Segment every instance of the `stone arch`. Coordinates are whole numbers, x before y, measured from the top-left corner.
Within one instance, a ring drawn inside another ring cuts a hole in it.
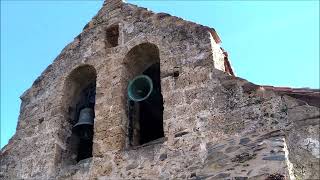
[[[73,110],[69,108],[75,108],[77,101],[79,101],[81,97],[80,95],[82,90],[83,90],[89,86],[95,85],[96,81],[97,74],[95,69],[93,66],[89,65],[81,65],[74,69],[73,69],[69,75],[66,80],[65,87],[65,93],[64,97],[65,103],[68,107],[68,112],[69,112]],[[76,120],[71,114],[69,115],[71,115],[69,120],[73,125]]]
[[[89,148],[84,148],[83,142],[79,136],[75,133],[73,128],[79,120],[79,115],[81,110],[88,108],[92,109],[93,115],[94,116],[95,97],[96,85],[96,81],[97,75],[96,70],[93,66],[85,64],[86,65],[81,65],[72,70],[66,79],[64,85],[63,106],[65,109],[65,115],[64,117],[67,122],[67,127],[64,127],[62,134],[65,134],[67,138],[66,141],[66,146],[65,150],[62,154],[62,161],[67,164],[74,164],[79,161],[88,157],[92,157],[92,147],[93,129],[93,125],[89,128],[90,140],[84,145]]]
[[[149,47],[155,46],[154,47],[156,48],[153,49],[157,49],[157,56],[159,57],[159,61],[161,69],[161,76],[165,76],[173,72],[173,68],[177,66],[179,66],[179,61],[176,56],[172,56],[170,45],[167,44],[161,37],[155,36],[151,34],[144,34],[140,36],[131,40],[130,41],[130,42],[126,44],[126,47],[123,53],[124,55],[122,63],[124,63],[124,65],[127,65],[130,60],[128,55],[134,52],[136,48],[141,47],[144,45],[149,45]]]
[[[144,144],[162,137],[164,136],[163,127],[163,98],[161,92],[160,67],[160,63],[159,48],[155,44],[149,43],[142,43],[133,47],[126,55],[123,62],[127,73],[125,74],[127,75],[126,79],[131,80],[135,77],[139,75],[146,75],[152,79],[154,90],[154,96],[151,96],[147,99],[139,102],[135,102],[127,98],[129,106],[128,117],[129,121],[128,128],[129,140],[129,144],[133,146]]]
[[[131,48],[126,55],[123,62],[127,71],[128,78],[131,79],[135,76],[142,73],[145,70],[150,66],[155,63],[160,63],[159,49],[155,44],[147,42],[146,42],[139,44]]]

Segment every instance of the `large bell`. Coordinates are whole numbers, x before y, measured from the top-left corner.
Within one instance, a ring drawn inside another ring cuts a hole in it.
[[[129,82],[128,89],[128,97],[133,101],[137,102],[145,100],[150,96],[153,90],[153,84],[151,78],[146,75],[138,75],[140,76],[136,76],[133,80]]]
[[[85,108],[81,110],[80,113],[78,122],[74,125],[73,129],[76,129],[80,127],[81,126],[93,126],[94,122],[94,113],[92,108]]]

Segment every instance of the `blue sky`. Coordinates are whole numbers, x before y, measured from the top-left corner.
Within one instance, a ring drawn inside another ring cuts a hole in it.
[[[257,84],[279,86],[319,88],[319,1],[192,1],[134,1],[128,0],[128,2],[151,9],[156,12],[166,12],[184,19],[215,28],[222,40],[222,47],[228,51],[232,66],[237,75]],[[102,5],[102,1],[1,1],[1,133],[1,141],[0,146],[3,147],[14,134],[19,114],[20,102],[19,96],[31,86],[33,82],[73,38],[79,34],[84,26],[96,13]]]

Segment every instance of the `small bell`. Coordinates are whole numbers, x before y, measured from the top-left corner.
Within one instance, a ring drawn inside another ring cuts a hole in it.
[[[73,126],[73,130],[77,135],[86,136],[87,136],[87,132],[90,128],[91,130],[94,123],[94,113],[92,108],[85,108],[81,110],[80,113],[78,122]]]
[[[80,160],[92,157],[92,146],[93,132],[94,116],[94,112],[92,108],[83,108],[80,112],[78,121],[73,127],[72,131],[75,133],[79,140],[77,149],[78,149],[77,159],[78,163]]]

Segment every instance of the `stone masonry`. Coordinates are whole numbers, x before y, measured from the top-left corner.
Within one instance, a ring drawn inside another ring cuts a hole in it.
[[[16,133],[1,151],[0,179],[233,179],[237,180],[254,179],[272,180],[289,179],[320,179],[319,128],[320,115],[319,110],[320,93],[317,89],[295,95],[273,88],[256,85],[234,76],[227,55],[220,46],[220,39],[214,29],[194,23],[163,13],[154,13],[143,8],[117,0],[107,0],[94,18],[84,27],[83,32],[67,45],[53,62],[21,97],[22,102]],[[163,137],[147,143],[133,146],[129,144],[127,90],[128,82],[153,63],[160,63],[161,93],[163,97]],[[95,104],[94,132],[92,150],[92,157],[76,162],[73,147],[72,128],[76,120],[72,118],[75,113],[75,103],[82,87],[91,83],[96,87]],[[311,98],[302,98],[311,93]]]

